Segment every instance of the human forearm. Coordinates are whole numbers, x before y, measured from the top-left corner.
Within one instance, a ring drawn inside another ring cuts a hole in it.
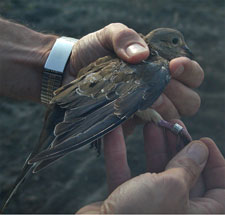
[[[34,31],[21,25],[13,23],[0,19],[0,87],[0,96],[6,96],[21,99],[26,99],[40,102],[41,81],[41,77],[45,62],[50,51],[57,37],[53,35],[45,35]]]

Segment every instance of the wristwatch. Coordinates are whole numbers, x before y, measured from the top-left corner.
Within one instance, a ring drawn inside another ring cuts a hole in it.
[[[41,102],[47,104],[50,102],[53,96],[53,92],[57,89],[62,86],[63,73],[69,58],[70,57],[73,46],[78,40],[74,38],[66,37],[61,37],[56,40],[44,66],[44,70],[42,76],[41,97]]]

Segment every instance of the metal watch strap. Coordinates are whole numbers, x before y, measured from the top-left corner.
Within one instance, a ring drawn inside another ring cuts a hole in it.
[[[47,71],[47,70],[43,72],[42,77],[41,97],[41,102],[45,104],[49,104],[49,103],[53,97],[53,92],[57,89],[62,85],[62,75],[57,73],[54,71]]]
[[[51,50],[44,67],[44,71],[42,77],[41,98],[41,102],[46,104],[50,104],[49,103],[53,96],[53,92],[61,86],[63,77],[63,72],[66,66],[68,60],[70,56],[72,49],[73,45],[79,40],[73,38],[67,37],[62,37],[58,38],[53,46],[52,50]]]

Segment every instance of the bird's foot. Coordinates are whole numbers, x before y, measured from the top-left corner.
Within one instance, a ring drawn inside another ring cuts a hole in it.
[[[180,125],[177,123],[173,123],[166,121],[162,119],[163,120],[161,120],[157,123],[159,126],[169,130],[170,131],[180,139],[183,141],[184,146],[180,143],[177,144],[177,151],[179,151],[186,145],[190,142],[192,141],[192,139],[188,132]]]

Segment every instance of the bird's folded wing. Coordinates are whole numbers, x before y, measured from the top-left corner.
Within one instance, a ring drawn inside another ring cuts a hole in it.
[[[32,163],[42,161],[39,165],[44,166],[43,162],[48,163],[48,161],[55,160],[76,149],[101,137],[119,125],[137,111],[143,105],[146,98],[151,101],[151,105],[155,100],[155,95],[150,96],[148,86],[145,82],[133,67],[126,64],[122,61],[118,59],[111,59],[106,65],[94,73],[88,73],[82,77],[74,84],[59,90],[52,101],[63,109],[65,110],[64,120],[56,125],[54,132],[55,136],[50,148],[46,149],[35,156],[28,162]]]

